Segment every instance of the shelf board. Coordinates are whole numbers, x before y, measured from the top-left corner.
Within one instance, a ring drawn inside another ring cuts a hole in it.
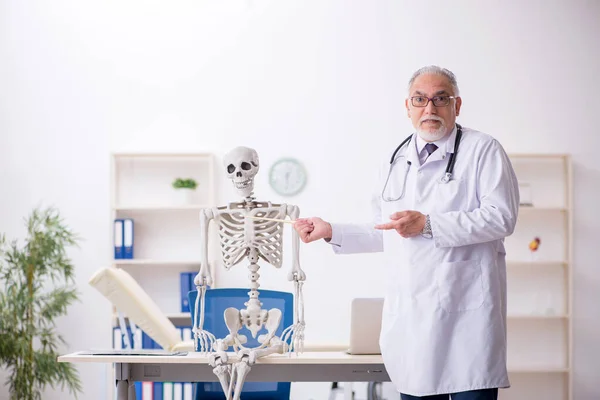
[[[211,206],[204,204],[196,204],[194,205],[119,205],[112,207],[116,211],[170,211],[187,210],[198,211],[207,208],[211,208]]]
[[[210,160],[214,157],[212,153],[179,153],[175,152],[171,153],[151,153],[111,153],[115,159],[141,158],[162,159],[173,159],[190,158],[200,160]]]
[[[508,154],[509,158],[520,158],[543,159],[549,159],[547,158],[556,159],[566,159],[570,157],[570,155],[566,153],[511,153]]]
[[[191,313],[189,312],[185,312],[181,313],[170,313],[166,314],[167,318],[170,319],[191,319]]]
[[[157,266],[183,266],[181,265],[200,266],[200,260],[169,260],[147,259],[117,259],[112,261],[113,265],[120,266],[142,265]]]
[[[565,212],[569,210],[565,207],[546,207],[526,206],[520,206],[519,208],[519,212],[527,212],[525,213],[532,212]]]
[[[508,319],[519,320],[545,320],[564,319],[568,319],[570,315],[566,314],[556,314],[552,315],[548,314],[549,315],[543,314],[526,314],[520,315],[514,314],[510,315],[510,314],[506,316]]]
[[[178,320],[185,319],[189,321],[191,327],[191,313],[187,312],[188,313],[166,313],[165,316],[170,320]],[[113,327],[118,327],[119,324],[118,319],[118,315],[113,313],[112,318],[112,323]],[[125,322],[129,327],[129,320],[127,316],[124,316]]]
[[[554,368],[532,367],[508,367],[508,372],[511,373],[568,373],[571,371],[567,368]]]
[[[541,260],[531,261],[506,261],[507,267],[538,267],[536,268],[542,267],[555,266],[559,265],[564,267],[568,266],[568,261],[545,261]]]

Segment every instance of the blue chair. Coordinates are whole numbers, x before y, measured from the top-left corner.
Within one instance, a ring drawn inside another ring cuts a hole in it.
[[[205,316],[203,328],[214,334],[216,338],[223,338],[229,333],[224,320],[224,310],[230,307],[241,309],[245,308],[244,303],[248,301],[249,288],[224,288],[222,289],[207,289],[205,297]],[[290,396],[291,382],[245,382],[242,391],[241,400],[288,400]],[[268,310],[275,307],[282,311],[282,320],[276,334],[281,338],[281,334],[285,328],[293,324],[293,297],[292,293],[268,290],[259,290],[259,299],[263,304],[261,308]],[[220,382],[202,382],[194,384],[194,400],[221,400],[225,398]],[[240,332],[248,338],[248,342],[243,346],[250,347],[256,347],[260,345],[257,339],[259,335],[268,333],[265,328],[259,331],[255,340],[247,329],[243,328]],[[191,312],[192,326],[194,321],[197,290],[188,292],[188,298]]]

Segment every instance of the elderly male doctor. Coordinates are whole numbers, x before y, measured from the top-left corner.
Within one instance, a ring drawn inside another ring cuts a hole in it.
[[[462,104],[454,74],[445,69],[431,66],[418,70],[410,80],[406,109],[416,131],[393,155],[391,151],[383,160],[373,201],[375,224],[331,224],[317,217],[299,219],[293,225],[305,243],[325,238],[337,253],[386,252],[387,267],[386,288],[380,344],[386,369],[403,400],[423,398],[434,400],[482,400],[497,399],[499,388],[509,387],[506,364],[506,272],[504,238],[513,232],[517,218],[519,199],[517,180],[508,157],[500,143],[489,135],[455,124]]]

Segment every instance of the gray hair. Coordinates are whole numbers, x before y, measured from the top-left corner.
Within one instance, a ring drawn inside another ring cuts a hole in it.
[[[409,91],[417,77],[421,75],[428,74],[434,74],[443,76],[447,78],[451,85],[455,96],[459,96],[459,91],[456,78],[452,72],[447,69],[439,67],[440,66],[430,65],[431,66],[426,66],[419,69],[413,74],[409,81],[408,86]]]

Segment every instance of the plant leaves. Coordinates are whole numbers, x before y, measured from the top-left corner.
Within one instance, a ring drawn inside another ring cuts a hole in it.
[[[11,399],[28,400],[41,399],[41,394],[48,385],[52,387],[58,385],[76,396],[82,389],[77,371],[73,365],[66,363],[57,363],[58,346],[65,344],[63,339],[54,329],[56,318],[66,314],[69,306],[79,299],[75,286],[74,266],[67,254],[67,247],[77,246],[80,239],[64,222],[55,208],[40,209],[36,208],[26,220],[27,235],[21,247],[16,240],[9,242],[4,235],[0,235],[0,288],[4,288],[0,295],[0,364],[10,372],[6,382]]]

